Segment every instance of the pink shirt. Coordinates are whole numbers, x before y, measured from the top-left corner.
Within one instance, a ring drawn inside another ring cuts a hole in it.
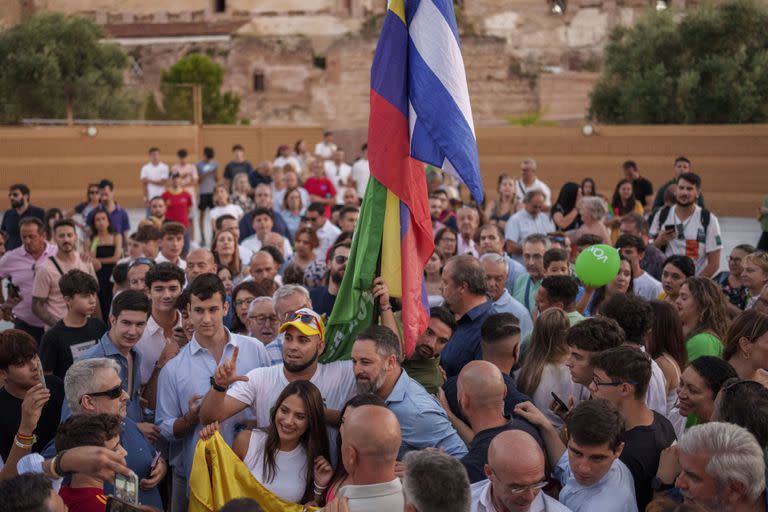
[[[51,315],[58,319],[62,319],[67,314],[67,309],[66,304],[60,290],[58,282],[61,276],[71,270],[77,269],[96,277],[95,271],[92,263],[86,263],[81,260],[79,254],[73,263],[69,263],[56,259],[62,272],[60,272],[49,258],[36,267],[36,269],[32,292],[32,297],[47,298],[46,308]]]
[[[180,175],[181,181],[181,185],[194,199],[195,195],[195,186],[198,182],[198,178],[197,169],[195,165],[191,163],[188,163],[183,166],[177,163],[171,167],[171,173],[178,172]]]
[[[0,279],[11,277],[14,285],[19,286],[22,300],[13,310],[13,314],[20,320],[35,327],[44,327],[44,323],[33,314],[32,309],[33,283],[36,269],[49,257],[56,254],[57,246],[47,243],[42,254],[36,259],[26,251],[23,245],[6,253],[0,260]]]

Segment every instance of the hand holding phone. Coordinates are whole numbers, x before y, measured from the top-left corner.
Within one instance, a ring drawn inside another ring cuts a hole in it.
[[[138,497],[139,487],[138,477],[133,471],[129,477],[121,474],[116,474],[114,487],[115,491],[115,497],[128,503],[135,504],[139,503]]]
[[[108,496],[106,505],[105,512],[141,512],[146,509],[120,499],[113,496]]]
[[[42,384],[43,388],[47,388],[46,382],[45,380],[45,376],[41,360],[40,360],[38,356],[37,361],[37,371],[39,379],[39,382]]]

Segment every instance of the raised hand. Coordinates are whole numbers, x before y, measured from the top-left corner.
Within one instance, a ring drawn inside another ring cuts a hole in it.
[[[218,422],[214,422],[207,425],[200,431],[199,435],[199,439],[204,440],[204,441],[209,439],[213,436],[215,432],[219,431],[219,426]]]
[[[314,484],[318,487],[326,489],[333,475],[333,468],[329,462],[322,456],[315,457],[313,472]]]
[[[380,307],[387,308],[390,306],[390,297],[388,287],[385,282],[383,278],[380,276],[375,278],[372,284],[371,292],[375,300]]]
[[[41,415],[42,409],[50,398],[50,391],[42,383],[38,383],[28,390],[22,403],[22,409],[21,420],[19,430],[22,434],[26,434],[30,435],[35,431]]]
[[[529,400],[516,405],[513,412],[535,426],[540,427],[546,427],[551,426],[549,419],[532,403]]]
[[[160,429],[156,424],[146,422],[136,423],[137,427],[142,433],[148,441],[153,444],[157,441],[160,436]]]
[[[250,379],[246,376],[237,375],[237,369],[236,365],[239,352],[239,347],[235,347],[231,358],[218,366],[214,374],[214,381],[218,386],[227,387],[238,381],[246,382]]]

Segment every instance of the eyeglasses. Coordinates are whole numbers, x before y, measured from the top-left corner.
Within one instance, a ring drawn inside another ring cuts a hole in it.
[[[334,260],[337,265],[341,265],[347,262],[349,258],[347,257],[349,256],[338,255],[336,256],[335,256]]]
[[[514,494],[522,494],[528,491],[534,491],[542,489],[548,485],[549,481],[542,481],[537,483],[526,486],[516,487],[511,487],[507,488],[508,492]]]
[[[623,384],[627,384],[638,385],[637,381],[626,380],[628,381],[618,381],[602,382],[594,375],[592,380],[595,385],[599,387],[600,386],[611,386],[615,387]]]
[[[266,323],[275,324],[279,322],[279,318],[275,315],[269,315],[271,316],[263,315],[257,315],[253,316],[248,316],[249,319],[254,320],[258,324],[264,324]]]
[[[90,195],[99,194],[99,190],[97,189],[93,190],[89,190],[88,193]]]
[[[85,393],[92,397],[102,396],[106,396],[110,399],[117,399],[121,397],[123,390],[120,384],[108,390],[99,392]]]
[[[321,217],[317,216],[311,217],[305,215],[304,220],[310,222],[314,222],[316,221]]]
[[[312,326],[319,327],[318,321],[316,317],[310,314],[294,312],[287,315],[285,321],[290,322],[298,320],[305,324]]]
[[[234,303],[235,306],[238,307],[245,305],[250,305],[253,300],[255,300],[255,297],[249,297],[251,298],[235,300]]]

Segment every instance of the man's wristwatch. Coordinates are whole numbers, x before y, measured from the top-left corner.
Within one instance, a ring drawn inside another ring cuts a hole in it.
[[[211,386],[215,391],[220,392],[225,392],[227,391],[227,387],[221,386],[217,384],[213,376],[210,377],[210,382]]]

